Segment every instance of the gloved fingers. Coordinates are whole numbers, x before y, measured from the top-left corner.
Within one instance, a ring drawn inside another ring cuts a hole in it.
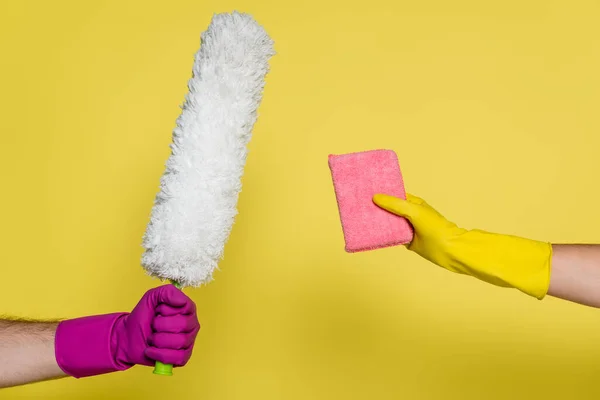
[[[165,285],[152,289],[148,293],[153,303],[157,305],[160,304],[165,304],[169,305],[173,307],[182,307],[191,301],[184,293],[173,285],[169,284],[170,285]]]
[[[194,343],[198,332],[200,328],[198,328],[193,331],[189,333],[180,334],[168,333],[154,333],[149,339],[149,344],[154,347],[162,349],[166,349],[181,350],[190,348]]]
[[[171,349],[164,349],[153,347],[147,347],[144,352],[145,356],[151,360],[158,361],[164,364],[170,364],[174,366],[180,367],[185,365],[189,360],[192,354],[192,349],[177,350]]]
[[[395,197],[387,195],[381,194],[376,194],[373,198],[373,202],[378,206],[385,210],[397,215],[407,218],[412,224],[419,209],[419,205],[415,204],[410,201]]]
[[[185,315],[180,314],[172,316],[163,316],[159,315],[154,318],[152,322],[152,327],[154,332],[175,333],[185,333],[192,332],[199,327],[199,323],[195,315]]]
[[[408,193],[406,193],[406,200],[414,204],[419,205],[425,204],[425,201],[421,198],[412,194]]]
[[[196,306],[194,302],[188,301],[184,306],[180,307],[175,307],[165,304],[160,304],[156,309],[156,314],[164,316],[172,316],[180,314],[186,315],[190,315],[195,314],[196,310]]]
[[[408,201],[419,206],[421,210],[426,210],[426,212],[430,215],[434,215],[435,217],[445,219],[445,217],[428,203],[423,199],[411,194],[407,194],[407,201]]]

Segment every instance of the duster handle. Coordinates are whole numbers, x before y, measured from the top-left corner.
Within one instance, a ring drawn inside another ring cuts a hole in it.
[[[153,372],[155,375],[172,376],[173,374],[172,369],[173,371],[173,365],[169,364],[164,364],[156,360]],[[170,282],[176,287],[181,290],[181,285],[175,281],[171,280]]]

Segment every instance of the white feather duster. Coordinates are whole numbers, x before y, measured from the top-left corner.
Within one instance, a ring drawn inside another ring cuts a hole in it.
[[[265,78],[269,68],[268,61],[274,55],[273,42],[263,28],[249,15],[235,12],[214,15],[208,29],[202,33],[200,50],[196,53],[192,76],[188,83],[189,90],[173,133],[172,152],[167,162],[143,241],[142,265],[149,274],[163,280],[172,280],[182,287],[197,287],[212,280],[213,273],[221,258],[237,212],[237,204],[247,153],[247,148],[257,116],[257,110],[261,101]]]

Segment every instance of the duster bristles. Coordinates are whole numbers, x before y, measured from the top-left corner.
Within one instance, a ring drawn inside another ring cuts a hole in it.
[[[173,133],[172,152],[167,162],[143,241],[142,265],[149,274],[162,280],[173,280],[183,287],[190,286],[197,287],[212,280],[213,274],[223,256],[224,249],[237,213],[237,203],[247,155],[247,145],[251,137],[269,68],[268,61],[275,54],[272,40],[265,31],[250,15],[235,12],[214,15],[208,29],[202,33],[200,50],[196,53],[192,76],[188,84],[189,90]]]

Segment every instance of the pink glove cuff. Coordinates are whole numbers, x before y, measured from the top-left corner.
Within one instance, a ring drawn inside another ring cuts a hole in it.
[[[127,315],[127,312],[103,315],[91,316],[63,321],[58,326],[55,338],[55,356],[59,367],[68,375],[79,378],[125,370],[131,366],[116,363],[112,343],[116,339],[113,334],[113,329],[120,318]]]

